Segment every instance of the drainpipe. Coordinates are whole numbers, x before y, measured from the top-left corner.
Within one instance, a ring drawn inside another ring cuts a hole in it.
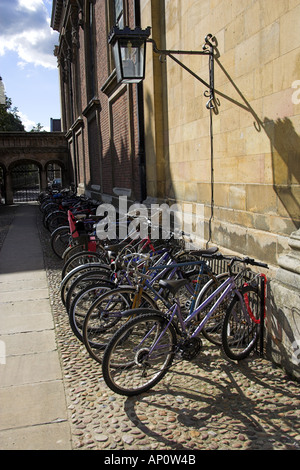
[[[137,109],[138,117],[137,115],[138,127],[138,151],[139,167],[140,189],[140,198],[142,203],[147,197],[146,176],[146,158],[145,143],[144,120],[144,111],[143,88],[143,83],[142,81],[136,85],[137,105]],[[135,0],[134,4],[135,18],[135,26],[141,27],[141,19],[140,0]]]

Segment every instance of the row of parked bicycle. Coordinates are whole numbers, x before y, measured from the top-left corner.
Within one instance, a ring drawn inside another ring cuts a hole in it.
[[[97,239],[96,225],[98,221],[92,207],[95,202],[68,194],[58,193],[60,197],[49,195],[40,197],[40,208],[46,221],[45,212],[54,199],[59,200],[60,212],[66,211],[67,224],[56,227],[49,237],[54,254],[63,260],[60,294],[74,335],[84,344],[91,357],[102,365],[103,377],[109,387],[117,393],[129,396],[147,391],[160,381],[176,360],[192,360],[200,353],[202,346],[201,336],[220,347],[229,359],[240,360],[248,357],[256,346],[263,332],[266,290],[266,275],[257,271],[258,267],[267,268],[267,265],[246,257],[242,258],[222,255],[215,246],[206,250],[186,250],[182,239],[177,239],[172,233],[167,240],[151,240],[149,236],[142,239],[128,237],[124,240]]]

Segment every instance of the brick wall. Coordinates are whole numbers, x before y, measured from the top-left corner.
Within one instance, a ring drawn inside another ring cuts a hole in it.
[[[107,23],[108,13],[106,0],[95,0],[94,5],[94,26],[93,33],[95,76],[93,97],[91,92],[90,75],[91,65],[90,48],[87,23],[83,28],[77,24],[76,34],[73,38],[72,80],[74,105],[74,114],[72,123],[70,111],[70,81],[60,83],[63,97],[63,111],[65,127],[71,149],[73,138],[72,129],[77,130],[80,126],[80,148],[77,144],[78,176],[81,192],[86,190],[89,195],[93,191],[100,199],[103,194],[113,196],[113,187],[129,189],[134,199],[139,198],[138,157],[138,151],[137,108],[135,86],[126,86],[118,85],[113,77],[109,59],[110,52],[107,38],[110,27]],[[71,35],[73,19],[79,18],[79,11],[76,4],[72,4],[71,12],[73,16],[72,24],[69,16],[65,23],[66,35]],[[129,24],[134,27],[134,1],[130,0],[128,6]],[[84,22],[88,21],[89,1],[85,0],[83,10]],[[60,54],[65,54],[66,47],[62,47],[64,39],[61,39]]]

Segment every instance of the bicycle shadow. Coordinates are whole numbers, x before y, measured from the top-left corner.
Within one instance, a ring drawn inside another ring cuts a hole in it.
[[[219,114],[219,109],[222,105],[222,99],[228,101],[238,108],[253,116],[253,126],[258,133],[264,131],[270,142],[270,147],[273,183],[273,188],[283,208],[277,207],[280,216],[290,218],[294,228],[298,229],[300,226],[300,196],[299,192],[300,174],[300,138],[296,131],[293,123],[291,119],[284,114],[291,113],[292,103],[292,93],[291,91],[290,104],[284,103],[279,103],[274,113],[279,118],[273,119],[266,116],[261,118],[244,95],[223,65],[220,59],[217,40],[215,38],[215,62],[227,79],[232,88],[232,93],[225,93],[216,88],[214,91],[216,97],[214,110],[215,114]]]
[[[270,450],[274,448],[273,442],[281,442],[282,436],[282,423],[293,428],[296,424],[291,417],[282,418],[291,410],[291,405],[274,403],[274,394],[281,393],[290,398],[295,396],[282,385],[282,377],[275,384],[272,372],[257,369],[250,360],[237,364],[218,362],[214,353],[208,352],[204,361],[200,359],[193,363],[193,367],[186,367],[177,371],[172,369],[172,374],[171,382],[164,381],[160,383],[160,390],[154,390],[135,397],[128,398],[125,403],[125,411],[129,419],[141,431],[161,444],[178,450],[183,449],[210,449],[211,443],[204,444],[208,435],[215,436],[223,434],[224,438],[220,437],[220,445],[224,448],[230,449],[233,443],[241,436],[241,440],[247,440],[247,450],[257,449],[257,441],[263,442],[264,450]],[[140,412],[146,405],[155,409],[154,416],[160,416],[161,422],[157,424],[149,418],[151,412],[146,414]],[[183,444],[179,431],[189,434],[190,438]],[[295,448],[295,442],[290,442],[287,436],[285,446]],[[249,385],[240,385],[246,381]],[[167,431],[159,431],[160,428]]]

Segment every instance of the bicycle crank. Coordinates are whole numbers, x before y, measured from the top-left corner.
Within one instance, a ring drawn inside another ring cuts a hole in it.
[[[178,345],[178,349],[181,356],[183,360],[189,360],[189,361],[195,358],[200,352],[202,348],[202,342],[200,338],[191,338],[185,340],[181,343]]]

